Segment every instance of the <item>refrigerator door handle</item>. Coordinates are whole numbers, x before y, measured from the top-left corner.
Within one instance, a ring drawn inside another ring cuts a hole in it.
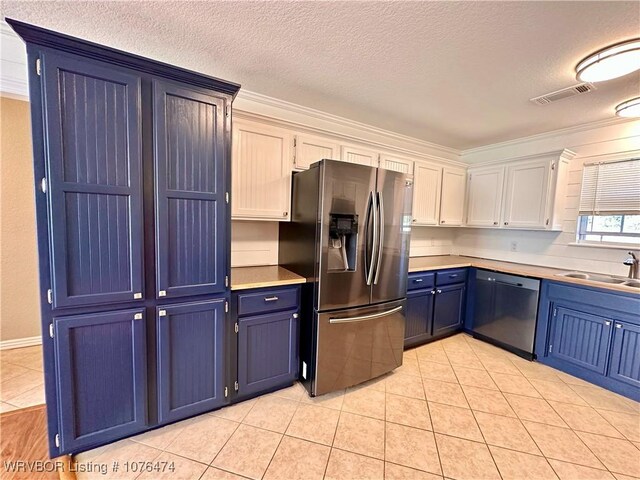
[[[379,220],[378,224],[379,226],[379,231],[378,252],[375,270],[375,275],[373,283],[376,285],[378,281],[381,265],[383,252],[384,234],[384,203],[382,194],[379,192],[377,192],[378,200],[378,208],[377,213]]]
[[[371,191],[370,195],[371,203],[371,213],[373,221],[373,232],[372,249],[371,254],[368,260],[369,264],[366,281],[367,285],[371,285],[373,280],[375,269],[374,261],[377,257],[379,238],[379,228],[377,211],[378,209],[377,197],[375,193]]]
[[[370,242],[373,248],[373,241],[369,242],[370,238],[371,232],[369,227],[371,220],[373,204],[373,192],[370,192],[367,202],[365,218],[364,243],[364,272],[365,278],[367,285],[371,285],[369,279],[371,267],[371,253],[369,252],[369,248]]]
[[[340,323],[346,323],[357,322],[375,319],[391,315],[402,310],[403,306],[398,306],[390,310],[368,315],[359,316],[353,317],[331,318],[329,319],[329,323],[333,324]]]

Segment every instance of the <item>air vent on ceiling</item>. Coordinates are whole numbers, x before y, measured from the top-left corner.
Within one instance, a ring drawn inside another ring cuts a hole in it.
[[[582,83],[577,85],[576,85],[559,90],[546,94],[530,99],[531,102],[541,105],[544,105],[570,97],[590,92],[596,88],[592,83]]]

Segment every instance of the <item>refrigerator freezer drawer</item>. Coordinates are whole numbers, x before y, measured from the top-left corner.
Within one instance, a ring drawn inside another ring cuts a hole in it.
[[[320,395],[361,383],[393,370],[402,364],[404,337],[406,300],[401,300],[373,306],[340,310],[326,313],[317,313],[317,348],[315,381],[313,387],[313,395]]]

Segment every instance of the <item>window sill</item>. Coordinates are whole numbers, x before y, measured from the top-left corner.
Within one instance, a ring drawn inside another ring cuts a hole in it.
[[[578,247],[600,248],[602,249],[625,250],[629,251],[630,250],[636,250],[636,251],[640,250],[640,245],[634,244],[621,244],[619,245],[609,244],[587,243],[577,242],[572,242],[568,244],[569,246]]]

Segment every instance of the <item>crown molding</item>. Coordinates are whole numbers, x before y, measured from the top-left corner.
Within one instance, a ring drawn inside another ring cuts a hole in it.
[[[236,98],[280,109],[284,111],[317,119],[328,122],[332,124],[354,129],[361,132],[375,135],[409,144],[415,147],[433,150],[451,156],[460,157],[461,151],[457,149],[412,137],[380,128],[315,109],[246,90],[241,90]],[[309,125],[302,125],[315,130],[321,130],[316,127]],[[327,133],[333,133],[342,136],[346,136],[338,133],[327,131]],[[425,154],[416,152],[417,155],[424,156]],[[387,146],[396,150],[399,148]],[[247,111],[245,112],[250,114],[253,112]],[[359,140],[355,136],[354,140]]]
[[[491,160],[483,162],[479,162],[471,164],[466,164],[470,170],[477,168],[482,168],[490,166],[499,165],[516,162],[526,161],[548,157],[567,161],[571,161],[576,156],[576,152],[569,149],[556,149],[556,150],[515,157],[510,157],[506,159]]]
[[[460,153],[464,161],[465,156],[494,151],[503,148],[516,146],[528,143],[547,139],[563,135],[568,135],[581,132],[634,121],[638,120],[634,118],[626,118],[614,117],[564,128],[541,133],[497,143],[490,144],[483,146],[464,150]]]

